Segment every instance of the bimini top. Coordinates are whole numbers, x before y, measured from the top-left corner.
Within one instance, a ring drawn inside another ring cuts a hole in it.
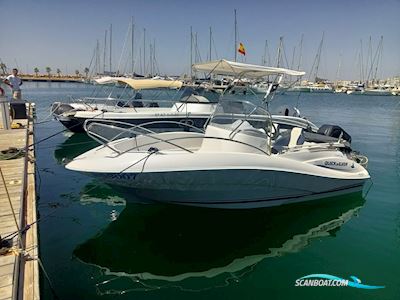
[[[177,89],[181,87],[183,83],[177,80],[171,81],[172,80],[152,79],[135,79],[123,77],[104,77],[95,80],[99,84],[120,83],[124,83],[136,90],[150,89],[163,88]]]
[[[232,75],[236,77],[262,77],[270,75],[283,75],[300,76],[305,75],[305,72],[292,70],[281,68],[269,67],[257,65],[247,64],[238,62],[234,62],[223,59],[219,60],[202,63],[194,64],[192,66],[193,70],[198,71],[206,72],[221,75]]]

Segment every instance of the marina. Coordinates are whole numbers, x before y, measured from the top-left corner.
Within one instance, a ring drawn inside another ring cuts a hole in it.
[[[59,135],[37,146],[37,160],[43,184],[40,189],[41,203],[38,207],[44,215],[55,213],[53,217],[41,223],[41,256],[55,290],[66,298],[81,297],[105,299],[117,297],[129,299],[133,296],[195,298],[243,295],[247,294],[254,280],[260,281],[257,296],[261,297],[271,289],[271,285],[277,285],[275,292],[282,294],[283,282],[319,268],[320,263],[325,264],[324,270],[336,273],[356,271],[371,282],[375,277],[375,272],[381,271],[378,283],[393,284],[393,288],[386,287],[384,293],[389,300],[398,293],[392,278],[396,273],[396,250],[389,245],[397,241],[385,227],[397,228],[397,166],[391,163],[396,160],[399,144],[397,129],[398,103],[395,97],[352,96],[350,104],[347,95],[328,94],[324,95],[302,94],[298,101],[287,95],[280,95],[272,105],[271,110],[278,113],[283,105],[298,105],[305,116],[312,115],[314,123],[333,122],[340,118],[340,125],[351,133],[357,132],[357,138],[353,138],[354,147],[363,148],[369,159],[369,169],[373,182],[366,197],[351,195],[337,198],[331,201],[299,206],[295,209],[267,208],[257,211],[232,211],[153,204],[142,204],[143,199],[118,192],[90,177],[66,170],[64,164],[80,154],[99,145],[81,133]],[[89,86],[63,84],[49,88],[61,94],[82,97],[93,87]],[[37,140],[64,128],[59,122],[51,121],[36,126]],[[45,83],[38,88],[33,88],[27,93],[32,100],[49,89]],[[284,295],[289,298],[299,294],[299,289],[285,287]],[[44,284],[41,298],[51,298],[52,293],[48,285]],[[380,113],[386,115],[385,120],[373,113],[372,103],[378,103]],[[68,270],[69,280],[58,279],[59,269]],[[42,97],[41,107],[46,108],[52,103],[52,97]],[[316,292],[300,289],[301,297],[308,297]],[[283,273],[277,276],[276,271],[291,269],[294,276]],[[333,298],[338,297],[338,291],[324,295]],[[379,223],[367,225],[371,219],[380,219]],[[387,143],[387,132],[392,135],[392,142]],[[356,110],[359,117],[355,121],[352,116]],[[381,240],[382,248],[375,244],[375,240]],[[272,284],[262,283],[266,277]],[[386,260],[379,259],[379,255],[386,255]],[[234,247],[239,250],[229,255]],[[60,240],[60,235],[70,238]],[[376,149],[375,144],[385,145]],[[378,255],[371,260],[371,253]],[[349,265],[348,256],[354,261]],[[370,126],[375,128],[374,132],[369,131]]]
[[[133,299],[305,299],[398,299],[400,295],[398,280],[400,267],[400,80],[398,3],[349,3],[339,0],[335,3],[259,2],[213,2],[206,0],[200,3],[172,1],[159,3],[121,1],[117,4],[101,0],[94,5],[77,1],[61,2],[23,0],[19,3],[0,3],[0,9],[6,12],[0,21],[10,34],[0,34],[0,214],[0,300]],[[18,21],[13,13],[18,5]]]

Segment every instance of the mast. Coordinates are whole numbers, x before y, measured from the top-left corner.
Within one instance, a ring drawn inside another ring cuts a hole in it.
[[[234,44],[235,42],[234,47],[234,60],[236,63],[237,59],[237,18],[236,9],[234,9]]]
[[[294,62],[296,50],[296,46],[293,47],[292,58],[290,67],[292,70],[294,66]]]
[[[199,62],[198,61],[198,45],[197,32],[195,32],[195,63]]]
[[[140,72],[143,76],[142,62],[141,59],[142,61],[142,51],[140,46],[139,51],[139,60],[140,58],[139,64],[140,68]]]
[[[315,79],[316,79],[318,75],[318,73],[320,62],[322,49],[323,45],[324,37],[324,31],[322,37],[319,47],[318,52],[318,57],[316,66],[315,77],[314,75]]]
[[[99,41],[97,38],[96,49],[96,70],[99,75],[100,71],[100,67],[101,69],[100,60],[100,54],[99,45]]]
[[[364,62],[363,53],[363,46],[362,39],[360,39],[360,60],[359,58],[360,62],[360,78],[361,82],[364,82],[364,67],[363,60]]]
[[[131,57],[131,66],[132,76],[134,76],[134,26],[133,17],[132,15],[131,22]]]
[[[190,76],[192,79],[193,73],[192,69],[193,61],[193,37],[192,26],[190,26]]]
[[[211,62],[212,52],[212,29],[210,25],[209,30],[209,59]]]
[[[157,73],[156,70],[156,46],[155,47],[156,43],[154,38],[153,43],[153,72],[156,73]]]
[[[383,42],[383,37],[382,35],[377,49],[377,58],[376,62],[375,73],[373,79],[375,81],[376,81],[378,73],[378,70],[379,62],[381,62],[382,58]]]
[[[112,73],[112,24],[110,24],[110,37],[109,39],[110,43],[110,47],[109,51],[110,51],[109,57],[110,71],[110,76]]]
[[[150,53],[149,60],[149,65],[150,63],[149,69],[151,70],[149,70],[151,77],[153,73],[153,51],[152,44],[150,41],[149,48]]]
[[[365,73],[366,79],[365,79],[368,86],[369,76],[369,69],[371,68],[372,64],[372,43],[371,36],[369,36],[368,46],[367,59],[367,60],[365,68]]]
[[[336,88],[338,85],[338,83],[340,71],[342,60],[342,52],[340,52],[339,59],[338,67],[336,73]]]
[[[267,63],[267,61],[269,66],[271,62],[270,61],[270,57],[268,45],[268,41],[266,40],[265,39],[264,54],[262,58],[262,65],[264,65],[264,67]],[[267,59],[268,56],[268,61]]]
[[[107,41],[107,30],[105,30],[104,43],[103,59],[103,74],[105,74],[106,68],[106,57]]]
[[[145,75],[146,72],[146,28],[144,28],[143,31],[144,31],[143,48],[143,71]]]
[[[277,51],[276,66],[279,67],[280,67],[281,59],[282,55],[283,41],[283,36],[280,37],[279,45]]]
[[[300,47],[299,52],[299,59],[298,63],[297,70],[300,70],[301,63],[302,59],[302,55],[303,43],[303,39],[304,33],[303,35],[302,33],[301,38],[300,44],[299,49]]]
[[[310,72],[309,79],[310,80],[312,73],[313,69],[314,71],[314,67],[315,65],[314,82],[318,75],[319,66],[320,62],[321,54],[324,38],[324,31],[322,37],[322,38],[318,48],[317,53],[315,58]]]

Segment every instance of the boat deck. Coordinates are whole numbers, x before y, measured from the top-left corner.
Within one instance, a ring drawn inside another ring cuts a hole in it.
[[[11,248],[6,247],[0,250],[0,300],[19,299],[39,299],[39,280],[38,261],[34,258],[38,257],[38,244],[36,223],[31,226],[26,232],[20,235],[16,234],[18,230],[26,227],[26,225],[36,222],[35,166],[34,163],[34,151],[32,146],[26,153],[21,155],[17,158],[11,159],[6,159],[0,154],[0,168],[4,181],[0,173],[0,236],[10,243]],[[4,150],[12,147],[19,148],[23,148],[33,143],[34,138],[33,133],[33,123],[29,120],[24,119],[20,120],[15,120],[14,124],[19,123],[24,127],[20,129],[0,130],[0,150]],[[12,238],[6,236],[14,234]],[[32,116],[32,110],[29,115]]]

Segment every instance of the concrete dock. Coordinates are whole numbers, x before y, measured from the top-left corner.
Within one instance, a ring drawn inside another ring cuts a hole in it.
[[[39,282],[38,246],[35,183],[35,156],[33,146],[29,147],[34,142],[32,112],[30,108],[28,119],[14,120],[13,124],[20,123],[23,128],[6,130],[0,128],[0,150],[5,150],[14,147],[19,149],[23,148],[28,150],[18,154],[16,158],[0,155],[0,168],[3,178],[0,173],[0,235],[9,245],[0,249],[0,300],[23,299],[40,299]],[[23,231],[18,233],[19,229]]]

